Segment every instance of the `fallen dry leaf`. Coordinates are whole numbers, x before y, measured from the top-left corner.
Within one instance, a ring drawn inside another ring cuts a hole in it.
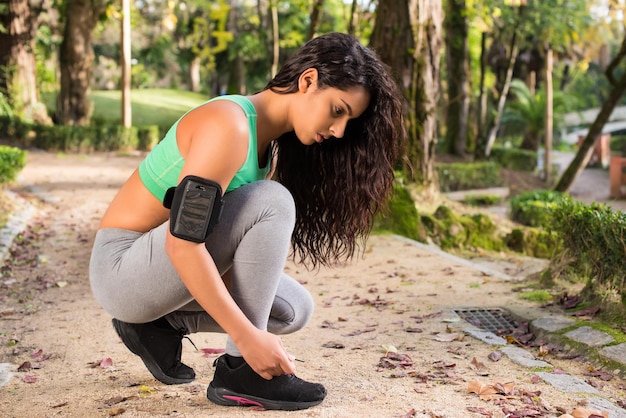
[[[33,375],[25,375],[22,380],[26,383],[33,383],[37,382],[37,377]]]
[[[492,385],[483,383],[479,381],[470,381],[468,384],[468,393],[476,393],[481,400],[490,400],[494,399],[499,398],[497,389]]]
[[[29,371],[33,368],[31,363],[28,361],[26,361],[20,365],[17,370],[19,372],[24,372]]]
[[[609,413],[605,411],[592,410],[584,407],[579,407],[572,411],[571,415],[575,418],[609,418]]]
[[[470,363],[471,366],[478,374],[483,375],[487,375],[489,374],[487,368],[483,363],[476,359],[476,357],[473,357],[471,362]]]
[[[471,412],[477,413],[483,415],[483,416],[492,417],[493,415],[493,413],[482,408],[476,407],[467,407],[466,409]]]
[[[345,345],[341,343],[337,342],[327,342],[322,345],[322,347],[326,348],[341,349],[345,348]]]
[[[116,408],[108,411],[108,415],[111,416],[117,416],[122,414],[126,411],[125,410],[124,408]]]
[[[434,335],[433,340],[441,342],[445,342],[462,341],[464,337],[464,334],[456,333],[444,333],[446,334],[439,333],[439,334]]]
[[[199,350],[203,352],[203,357],[207,358],[216,355],[221,354],[225,352],[225,349],[221,348],[202,348]]]

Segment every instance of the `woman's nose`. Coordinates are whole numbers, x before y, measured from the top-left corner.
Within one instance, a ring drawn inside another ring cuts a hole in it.
[[[342,138],[344,135],[347,122],[341,121],[342,122],[337,122],[330,127],[330,131],[332,135],[336,138]]]

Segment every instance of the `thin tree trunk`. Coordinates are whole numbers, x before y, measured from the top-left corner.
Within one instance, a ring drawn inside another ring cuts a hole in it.
[[[482,32],[481,37],[480,74],[478,108],[477,113],[478,119],[476,139],[476,145],[474,154],[475,158],[483,158],[485,153],[486,143],[484,135],[484,131],[486,126],[487,114],[487,97],[485,84],[487,52],[486,44],[487,36],[487,32]]]
[[[552,50],[549,46],[546,51],[546,76],[545,83],[546,91],[545,128],[544,136],[545,140],[544,159],[544,180],[549,184],[551,180],[552,168],[552,149],[553,115],[553,85],[552,81],[553,61],[553,54]]]
[[[131,127],[132,123],[131,92],[131,36],[130,13],[130,0],[122,0],[121,42],[121,57],[120,65],[122,70],[121,83],[122,98],[121,109],[121,113],[122,125],[127,128]]]
[[[623,74],[619,80],[615,80],[613,70],[619,65],[626,55],[626,36],[623,40],[619,53],[615,56],[605,71],[607,77],[613,87],[608,98],[604,101],[599,113],[589,129],[586,137],[580,145],[576,155],[555,186],[554,190],[561,192],[568,192],[571,187],[580,174],[584,169],[592,154],[596,139],[602,132],[604,125],[609,119],[611,114],[615,107],[620,101],[626,91],[626,73]]]
[[[348,23],[347,28],[348,33],[354,35],[356,31],[356,26],[355,22],[356,18],[356,9],[357,11],[358,0],[353,0],[351,5],[351,9]]]
[[[517,34],[514,33],[511,44],[511,54],[508,65],[504,84],[499,99],[495,118],[486,143],[485,156],[489,157],[499,129],[502,115],[508,94],[511,82],[516,59],[518,52]]]
[[[446,37],[447,84],[448,88],[446,118],[446,134],[445,141],[447,150],[452,154],[464,156],[466,148],[470,100],[470,92],[469,79],[470,75],[469,60],[469,51],[467,13],[465,0],[447,0],[448,6],[444,22]]]
[[[310,23],[307,36],[307,40],[312,40],[315,34],[319,28],[321,21],[322,14],[322,10],[324,5],[324,0],[314,0],[313,5],[310,17]]]
[[[189,63],[189,67],[188,70],[190,86],[189,85],[189,90],[193,92],[200,92],[200,78],[201,57],[195,55]]]
[[[278,21],[277,0],[270,0],[271,13],[272,19],[272,43],[273,47],[272,49],[273,57],[271,69],[271,77],[273,77],[277,74],[279,63],[280,48],[279,45],[279,25]]]

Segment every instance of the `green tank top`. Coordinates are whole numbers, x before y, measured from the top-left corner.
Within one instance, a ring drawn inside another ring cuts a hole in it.
[[[177,127],[184,114],[168,131],[162,141],[157,144],[139,165],[139,175],[146,188],[158,199],[162,202],[167,188],[176,186],[185,160],[180,153],[176,140],[176,133]],[[238,104],[243,110],[248,120],[249,137],[248,142],[248,152],[246,160],[237,172],[227,188],[226,193],[236,189],[246,184],[266,178],[270,168],[271,148],[264,168],[259,168],[256,129],[256,111],[250,100],[243,96],[235,95],[215,97],[204,104],[217,100],[228,100]]]

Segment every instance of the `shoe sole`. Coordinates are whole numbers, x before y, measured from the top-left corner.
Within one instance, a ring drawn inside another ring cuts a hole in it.
[[[295,402],[270,400],[249,395],[239,393],[223,388],[216,387],[211,383],[207,390],[207,398],[213,403],[224,406],[235,406],[258,407],[268,410],[302,410],[320,404],[324,399],[307,402]]]
[[[154,377],[161,382],[168,385],[182,384],[192,382],[195,378],[176,378],[166,375],[152,357],[139,342],[139,337],[133,328],[125,328],[124,337],[118,320],[114,319],[112,321],[114,328],[124,344],[132,353],[140,357],[146,367]]]

